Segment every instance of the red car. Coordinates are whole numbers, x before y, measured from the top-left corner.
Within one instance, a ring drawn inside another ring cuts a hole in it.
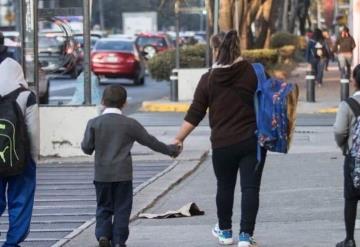
[[[95,75],[99,78],[99,83],[101,78],[124,78],[133,80],[135,85],[143,85],[145,81],[145,64],[143,58],[139,54],[134,44],[134,40],[128,39],[111,38],[102,39],[97,42],[93,50],[91,59],[92,65],[92,70]]]
[[[156,53],[167,50],[173,48],[174,48],[167,34],[159,33],[141,33],[137,35],[135,42],[137,49],[146,53],[146,58],[149,59],[155,56]]]

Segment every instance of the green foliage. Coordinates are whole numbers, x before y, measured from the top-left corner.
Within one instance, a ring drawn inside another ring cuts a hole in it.
[[[277,62],[278,60],[279,55],[277,49],[252,49],[250,50],[244,50],[242,53],[243,58],[247,60],[252,63],[257,62],[262,63],[266,66],[270,64],[273,64]]]
[[[155,57],[148,61],[148,66],[151,76],[156,80],[160,81],[164,80],[168,81],[170,77],[172,71],[175,67],[175,50],[170,50],[159,53]],[[192,46],[181,48],[180,53],[180,68],[204,68],[206,65],[205,57],[206,55],[206,45],[196,45]]]
[[[284,46],[291,45],[297,47],[298,47],[299,43],[299,37],[296,35],[286,32],[278,32],[274,34],[273,34],[271,38],[271,44],[270,44],[272,48],[280,48]]]
[[[246,50],[242,51],[242,57],[252,63],[257,62],[264,64],[268,68],[273,68],[277,66],[281,66],[285,65],[292,64],[293,58],[296,50],[294,46],[285,46],[279,49],[258,49]],[[162,52],[158,54],[152,59],[148,61],[148,66],[151,76],[156,80],[160,81],[164,80],[168,81],[170,77],[172,71],[175,67],[175,50],[167,50],[169,51]],[[195,45],[181,48],[180,53],[180,68],[204,68],[206,65],[205,57],[206,51],[206,45]]]

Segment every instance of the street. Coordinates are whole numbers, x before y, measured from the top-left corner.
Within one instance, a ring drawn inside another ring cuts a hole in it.
[[[158,82],[154,80],[149,76],[147,76],[145,81],[145,85],[136,86],[132,85],[130,81],[121,80],[112,80],[112,82],[118,83],[125,87],[128,93],[128,104],[125,110],[126,113],[131,113],[136,111],[139,107],[143,101],[160,99],[164,97],[169,96],[169,82]],[[64,77],[57,76],[57,78],[50,79],[49,96],[49,105],[64,105],[68,104],[72,100],[75,93],[76,89],[81,82],[81,78],[79,76],[78,80]],[[99,88],[100,94],[101,96],[102,91],[107,84],[103,83]]]

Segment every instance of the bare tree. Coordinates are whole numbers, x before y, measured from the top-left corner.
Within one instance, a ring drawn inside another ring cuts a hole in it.
[[[219,23],[220,30],[225,31],[232,29],[239,30],[241,49],[246,49],[251,48],[268,46],[272,32],[274,31],[274,17],[277,12],[274,3],[277,1],[269,0],[221,0]],[[254,23],[256,27],[256,31],[253,33],[251,28]]]

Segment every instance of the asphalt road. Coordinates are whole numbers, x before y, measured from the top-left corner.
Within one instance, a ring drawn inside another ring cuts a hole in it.
[[[143,101],[150,100],[160,99],[164,97],[169,96],[170,92],[170,87],[168,82],[158,82],[154,80],[149,76],[146,77],[145,85],[138,86],[132,85],[132,81],[119,79],[120,80],[112,80],[111,83],[119,84],[123,86],[127,89],[128,95],[128,105],[125,110],[127,114],[135,112],[140,106]],[[66,105],[70,103],[74,96],[76,89],[79,85],[81,83],[81,79],[77,80],[64,77],[58,77],[50,80],[49,97],[49,105]],[[104,83],[98,87],[100,96],[104,88],[110,81],[104,81]]]

